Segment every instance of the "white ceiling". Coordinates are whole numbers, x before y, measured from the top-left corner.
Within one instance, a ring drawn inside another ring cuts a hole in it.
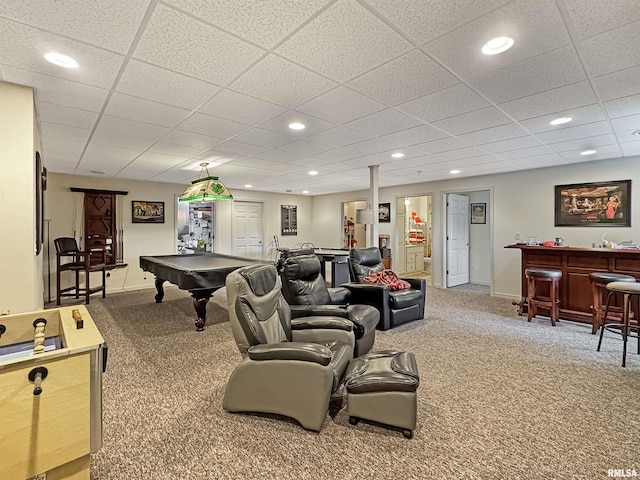
[[[450,178],[450,169],[460,169],[463,177],[638,155],[640,150],[640,87],[640,10],[637,0],[220,0],[1,0],[0,5],[0,80],[34,87],[42,134],[44,162],[49,171],[120,178],[185,183],[198,177],[202,161],[232,189],[252,184],[255,190],[318,194],[364,189],[369,187],[368,165],[380,165],[380,187]],[[490,38],[507,35],[515,39],[514,47],[501,55],[485,56],[479,50]],[[42,56],[51,50],[70,55],[81,64],[71,71],[47,63]],[[548,121],[560,116],[573,116],[573,122],[554,127]],[[293,120],[307,124],[307,129],[296,133],[286,126]],[[580,156],[584,149],[596,149],[595,156]],[[390,157],[397,150],[406,154],[401,160]]]

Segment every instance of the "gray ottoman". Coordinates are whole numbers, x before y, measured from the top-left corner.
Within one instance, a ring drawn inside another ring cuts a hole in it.
[[[347,369],[345,376],[345,387],[347,391],[347,408],[350,423],[355,426],[361,419],[368,420],[401,428],[405,437],[412,438],[417,419],[417,390],[419,383],[417,364],[413,353],[393,351],[380,351],[366,354],[352,360]]]

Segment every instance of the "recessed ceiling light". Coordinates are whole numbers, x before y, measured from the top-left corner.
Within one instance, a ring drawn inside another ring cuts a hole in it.
[[[313,170],[311,171],[309,171],[308,174],[314,176],[312,175],[317,175],[318,173],[317,171]]]
[[[455,170],[451,170],[450,173],[453,174],[459,174],[461,171],[457,169],[453,169]]]
[[[401,158],[405,156],[405,154],[400,152],[396,152],[398,153],[394,153],[390,156],[393,158]]]
[[[290,193],[293,191],[291,189],[287,189],[286,191],[285,189],[285,192]]]
[[[554,125],[554,126],[563,124],[568,123],[572,121],[572,117],[559,117],[549,122],[550,125]]]
[[[513,38],[507,37],[497,37],[487,42],[482,48],[482,53],[486,55],[493,55],[501,53],[509,49],[513,46],[514,42]]]
[[[635,135],[640,135],[640,130],[635,130],[637,131],[634,131],[630,134]]]
[[[310,192],[307,190],[303,190],[302,192],[303,194],[307,194]]]
[[[592,155],[598,152],[595,151],[597,150],[590,149],[580,152],[580,155],[585,156]]]
[[[293,122],[288,125],[289,128],[293,130],[302,130],[306,128],[307,127],[303,124],[299,122]]]
[[[250,184],[246,184],[245,187],[246,188],[251,188],[254,186]]]
[[[45,59],[51,63],[65,68],[73,69],[78,68],[79,64],[76,60],[69,56],[55,52],[49,52],[44,55]]]

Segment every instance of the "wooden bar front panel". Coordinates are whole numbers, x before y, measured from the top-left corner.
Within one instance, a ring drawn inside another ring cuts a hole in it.
[[[607,272],[631,275],[640,281],[640,250],[630,249],[583,248],[571,247],[554,247],[519,245],[510,245],[504,248],[520,249],[522,258],[521,267],[521,277],[522,305],[526,312],[527,283],[524,271],[528,268],[547,268],[561,270],[563,275],[560,284],[560,318],[587,323],[592,323],[592,293],[588,275],[593,272]],[[542,294],[548,294],[542,290]]]

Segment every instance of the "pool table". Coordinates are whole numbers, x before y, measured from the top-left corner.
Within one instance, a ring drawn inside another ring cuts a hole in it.
[[[157,290],[155,297],[156,303],[161,303],[164,296],[163,282],[168,281],[176,285],[181,289],[187,290],[191,293],[198,318],[195,323],[197,332],[204,330],[206,319],[206,306],[213,292],[224,286],[227,275],[238,268],[256,263],[268,263],[261,260],[214,253],[205,253],[207,254],[146,256],[140,256],[140,266],[143,271],[147,271],[155,275],[155,286]]]

